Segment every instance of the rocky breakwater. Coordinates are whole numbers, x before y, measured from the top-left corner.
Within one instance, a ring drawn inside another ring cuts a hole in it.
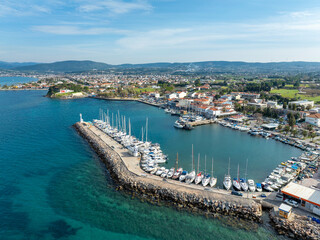
[[[160,178],[144,174],[135,173],[129,170],[119,154],[114,149],[108,145],[97,135],[89,129],[96,128],[86,123],[76,123],[74,126],[80,135],[86,139],[99,156],[109,171],[113,179],[119,186],[118,188],[135,192],[144,197],[154,200],[159,200],[168,202],[180,208],[186,208],[193,211],[199,211],[208,215],[212,215],[219,214],[238,217],[256,222],[261,222],[262,210],[261,204],[256,202],[251,199],[246,199],[228,194],[224,194],[211,191],[207,191],[193,188],[186,184],[181,184],[172,180],[168,180],[164,181]]]
[[[272,210],[271,210],[269,214],[273,227],[276,229],[279,234],[288,236],[288,237],[296,239],[312,240],[316,240],[320,239],[320,225],[315,222],[310,220],[309,218],[305,216],[295,215],[290,217],[290,219],[285,219],[281,217],[278,217],[276,213]]]

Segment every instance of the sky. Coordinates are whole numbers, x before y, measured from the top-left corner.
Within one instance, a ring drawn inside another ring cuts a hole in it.
[[[51,62],[67,60],[90,60],[112,64],[135,63],[217,61],[216,60],[258,62],[298,61],[320,61],[320,0],[315,0],[0,0],[0,61],[17,62]]]

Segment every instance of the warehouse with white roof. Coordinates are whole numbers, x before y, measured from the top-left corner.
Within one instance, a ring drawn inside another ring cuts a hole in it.
[[[299,184],[295,183],[290,183],[280,191],[284,194],[284,198],[287,198],[296,200],[301,208],[304,208],[318,215],[320,215],[320,192],[319,190],[303,186]]]

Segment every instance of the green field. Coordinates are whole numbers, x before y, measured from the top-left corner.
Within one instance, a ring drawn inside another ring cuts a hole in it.
[[[294,98],[301,99],[301,100],[305,99],[315,101],[315,103],[320,102],[320,96],[318,96],[314,97],[303,94],[298,94],[298,90],[294,89],[274,89],[270,91],[270,93],[275,94],[279,94],[283,97],[291,99]]]

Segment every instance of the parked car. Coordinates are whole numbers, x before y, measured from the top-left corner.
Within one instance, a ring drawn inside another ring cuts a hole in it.
[[[266,194],[261,194],[260,197],[265,198],[267,197]]]
[[[294,207],[298,207],[298,203],[295,201],[291,199],[286,199],[284,202],[289,205]]]
[[[234,190],[230,193],[233,195],[239,196],[243,196],[243,194],[241,192],[235,191]]]

